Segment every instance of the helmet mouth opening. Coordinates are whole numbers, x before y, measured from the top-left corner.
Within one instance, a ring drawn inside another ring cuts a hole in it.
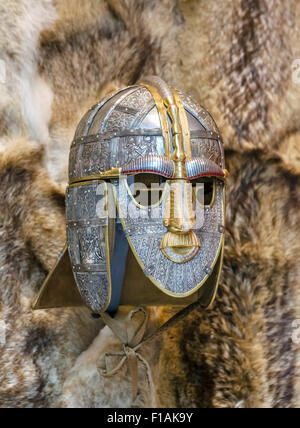
[[[162,249],[161,250],[165,256],[166,257],[170,260],[175,263],[181,264],[186,263],[193,259],[198,253],[200,249],[199,245],[196,247],[169,247]]]
[[[186,255],[188,254],[197,247],[185,246],[187,247],[181,246],[176,246],[172,247],[168,247],[168,249],[172,251],[176,254],[185,256]]]
[[[187,233],[181,234],[168,231],[162,239],[160,246],[160,248],[164,255],[170,260],[177,263],[184,263],[189,261],[195,257],[201,247],[200,239],[197,236],[192,230]]]

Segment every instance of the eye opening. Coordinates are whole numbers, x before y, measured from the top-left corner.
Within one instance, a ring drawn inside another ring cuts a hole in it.
[[[154,207],[160,205],[164,196],[166,186],[165,186],[168,180],[164,177],[162,175],[150,173],[139,173],[131,177],[130,189],[128,185],[128,191],[130,196],[137,206],[141,208],[145,208]],[[134,186],[132,189],[132,183]]]
[[[214,205],[216,194],[216,179],[212,177],[201,177],[203,178],[196,179],[191,181],[191,182],[193,186],[193,195],[197,203],[201,205],[202,206],[207,206],[211,207]],[[204,190],[204,195],[203,193]]]

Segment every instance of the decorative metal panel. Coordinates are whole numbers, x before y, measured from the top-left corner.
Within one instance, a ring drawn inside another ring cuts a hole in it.
[[[105,308],[109,301],[110,297],[110,284],[109,261],[107,246],[107,235],[108,219],[107,215],[103,216],[105,212],[99,209],[100,206],[104,206],[106,203],[107,186],[104,182],[94,181],[87,184],[71,186],[67,189],[66,203],[67,217],[67,240],[71,262],[76,283],[79,291],[86,304],[95,312],[100,312]]]

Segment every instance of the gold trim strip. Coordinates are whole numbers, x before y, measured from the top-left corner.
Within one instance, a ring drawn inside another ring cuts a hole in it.
[[[169,180],[165,182],[164,188],[162,192],[162,195],[158,202],[152,205],[144,206],[137,203],[128,185],[128,182],[126,178],[125,180],[125,186],[127,190],[129,196],[132,201],[136,207],[142,210],[147,211],[150,209],[154,209],[160,206],[165,199],[167,194],[168,193],[170,184],[169,185]]]
[[[220,267],[217,278],[215,288],[214,293],[211,300],[210,304],[206,307],[206,310],[210,310],[212,307],[215,301],[216,297],[219,287],[221,275],[223,271],[224,256],[225,248],[225,235],[224,237],[224,243],[221,250],[219,257],[221,257],[220,263]]]
[[[74,180],[71,180],[69,183],[70,186],[81,185],[84,183],[89,182],[95,180],[116,179],[120,177],[121,173],[121,168],[112,168],[112,169],[99,174],[87,176],[83,176]]]
[[[112,289],[111,268],[111,253],[109,245],[110,241],[109,240],[109,223],[105,228],[105,253],[106,259],[107,277],[109,289],[108,292],[108,299],[107,304],[103,310],[102,309],[101,313],[106,311],[109,307],[111,303],[112,297]],[[106,188],[106,204],[108,204],[108,196],[107,185],[104,181]]]
[[[192,159],[192,151],[191,140],[190,129],[185,109],[181,99],[178,93],[172,88],[172,92],[175,100],[175,102],[179,111],[179,116],[181,124],[183,138],[184,144],[184,151],[188,161],[189,160]]]
[[[203,208],[208,207],[212,208],[214,206],[216,199],[217,186],[217,182],[215,178],[213,181],[213,194],[211,203],[209,205],[201,204],[198,200],[195,193],[195,191],[193,188],[193,195],[197,204],[201,207]]]

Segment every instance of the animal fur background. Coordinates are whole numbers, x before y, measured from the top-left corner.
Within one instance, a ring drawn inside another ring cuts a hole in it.
[[[113,336],[84,309],[31,312],[31,302],[62,247],[65,239],[64,198],[69,146],[80,117],[107,92],[117,87],[134,83],[144,75],[158,74],[175,87],[189,93],[212,113],[224,137],[228,165],[231,175],[228,186],[227,245],[221,286],[213,309],[208,312],[196,312],[144,352],[149,356],[155,383],[157,405],[163,407],[300,407],[299,362],[299,345],[295,328],[300,317],[300,125],[300,86],[292,80],[292,62],[300,56],[300,3],[296,0],[40,0],[2,0],[0,6],[0,61],[6,65],[6,79],[0,86],[0,407],[93,407],[130,405],[126,368],[117,383],[104,384],[95,368],[96,360],[103,350],[119,346]],[[150,404],[146,384],[142,380],[139,406]],[[166,318],[172,310],[168,308],[156,313],[156,320]]]

